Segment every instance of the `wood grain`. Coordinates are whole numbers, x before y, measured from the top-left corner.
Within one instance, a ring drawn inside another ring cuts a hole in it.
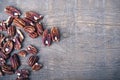
[[[23,50],[28,44],[32,44],[37,46],[38,47],[40,51],[38,55],[40,56],[40,61],[44,64],[44,68],[41,70],[37,72],[32,72],[30,76],[31,80],[120,80],[120,0],[10,0],[6,2],[5,0],[1,0],[0,3],[0,19],[6,19],[7,17],[3,10],[7,5],[12,5],[17,7],[23,11],[23,12],[31,10],[36,11],[44,15],[45,16],[43,21],[44,23],[44,27],[47,28],[51,28],[52,26],[56,26],[60,29],[61,33],[61,41],[58,43],[54,43],[49,47],[44,47],[42,44],[41,39],[40,37],[36,39],[30,39],[26,34],[26,41],[25,39]],[[9,76],[7,75],[3,77],[0,77],[0,80],[11,80],[15,79],[16,75]],[[21,58],[22,60],[23,66],[20,67],[22,68],[27,68],[31,69],[27,66],[26,62],[28,55],[25,59]]]

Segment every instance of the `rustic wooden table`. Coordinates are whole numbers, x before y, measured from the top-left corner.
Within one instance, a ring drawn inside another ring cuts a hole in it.
[[[61,41],[58,43],[54,43],[49,47],[44,47],[42,44],[41,37],[34,39],[29,38],[26,34],[26,38],[23,44],[24,44],[23,49],[29,44],[31,44],[36,45],[39,50],[38,56],[40,56],[40,62],[44,63],[44,68],[41,70],[36,72],[32,72],[30,76],[31,80],[120,80],[120,0],[0,0],[0,20],[6,19],[8,17],[3,10],[6,6],[11,5],[18,7],[24,13],[26,11],[32,10],[40,13],[44,15],[44,21],[43,19],[44,26],[45,28],[49,28],[53,26],[57,26],[60,30],[61,34]],[[0,77],[0,80],[15,80],[16,76],[17,75],[5,75],[4,77]],[[25,58],[20,58],[22,59],[22,63],[23,65],[19,68],[31,68],[27,66],[26,61],[29,55]]]

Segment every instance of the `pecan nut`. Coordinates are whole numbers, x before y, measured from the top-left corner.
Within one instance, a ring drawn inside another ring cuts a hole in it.
[[[3,73],[1,69],[0,70],[0,77],[3,76]]]
[[[57,41],[57,43],[60,39],[60,35],[59,31],[57,27],[52,27],[51,30],[52,41]]]
[[[37,62],[38,62],[39,59],[38,56],[35,56],[33,55],[29,57],[28,61],[28,65],[31,67]]]
[[[36,28],[38,35],[42,35],[44,30],[43,27],[42,23],[36,23]]]
[[[0,60],[0,66],[2,66],[6,63],[5,59],[1,57]]]
[[[22,57],[26,57],[27,53],[25,50],[22,50],[17,54]]]
[[[10,60],[12,67],[12,68],[16,70],[20,65],[20,61],[18,56],[19,55],[15,54],[11,56]]]
[[[51,34],[49,32],[48,34],[48,29],[46,29],[45,31],[44,29],[42,41],[45,46],[50,46],[52,42],[51,38]]]
[[[11,65],[9,65],[5,64],[5,65],[1,67],[2,71],[3,72],[10,75],[14,73],[13,68],[12,69]]]
[[[35,26],[35,23],[29,19],[25,18],[23,18],[24,22],[25,20],[26,26]]]
[[[14,45],[14,49],[18,50],[21,49],[22,46],[20,41],[18,37],[14,37],[13,39]]]
[[[22,28],[24,28],[26,24],[24,20],[21,18],[15,18],[13,21],[16,26]]]
[[[7,25],[4,20],[0,22],[0,30],[2,31],[6,31],[7,29]]]
[[[9,55],[4,53],[3,51],[0,51],[0,57],[4,58],[5,59],[9,58]]]
[[[9,16],[7,20],[5,22],[8,28],[10,25],[11,25],[14,19],[14,18],[15,17]]]
[[[29,37],[33,38],[33,39],[38,37],[38,36],[37,32],[35,32],[27,34],[29,35]]]
[[[7,6],[4,10],[5,12],[11,16],[17,17],[21,15],[21,12],[16,8],[12,6]]]
[[[37,62],[32,66],[32,70],[35,71],[41,70],[40,69],[44,66],[42,64],[38,64]]]
[[[29,45],[26,49],[27,52],[33,54],[37,54],[38,51],[36,47],[31,45]]]
[[[10,26],[9,28],[8,26],[7,32],[9,36],[14,36],[16,32],[16,30],[15,26]]]
[[[5,36],[4,35],[0,33],[0,48],[4,47],[3,46],[3,42],[5,38]]]
[[[20,69],[22,70],[17,70],[16,73],[19,77],[23,77],[28,78],[29,74],[30,74],[29,70],[25,69]]]
[[[23,42],[24,38],[24,36],[21,30],[19,29],[17,29],[17,34],[20,41],[21,42]]]
[[[33,33],[35,31],[35,27],[33,26],[25,26],[24,29],[25,32],[29,33]]]
[[[27,18],[33,21],[33,22],[37,22],[42,19],[43,19],[43,16],[37,13],[32,11],[29,11],[25,13],[25,18]]]
[[[13,49],[13,42],[10,40],[8,40],[8,41],[4,43],[3,48],[3,52],[6,54],[10,54]]]

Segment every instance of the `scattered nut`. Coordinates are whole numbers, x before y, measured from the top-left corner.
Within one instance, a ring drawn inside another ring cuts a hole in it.
[[[57,41],[57,43],[60,39],[60,35],[59,31],[57,27],[53,27],[52,29],[51,27],[51,31],[52,41]]]
[[[42,19],[43,19],[43,16],[37,13],[32,11],[29,11],[25,13],[25,18],[29,19],[35,22],[37,22]]]
[[[37,61],[32,67],[33,72],[34,71],[37,71],[41,69],[43,67],[42,64],[38,64]]]
[[[38,56],[35,56],[33,55],[29,57],[28,61],[28,65],[32,67],[36,62],[38,62],[39,59]]]
[[[25,26],[24,29],[25,32],[30,33],[31,33],[35,32],[35,27],[33,26]]]
[[[43,33],[43,37],[42,41],[45,46],[50,46],[52,42],[51,39],[51,35],[52,34],[48,33],[48,29],[46,29],[46,31],[45,29]]]
[[[36,47],[31,45],[29,45],[26,49],[27,52],[33,54],[37,54],[38,51]]]
[[[22,57],[26,57],[27,53],[25,50],[22,50],[17,54]]]
[[[10,26],[9,28],[8,26],[7,32],[9,36],[14,36],[16,32],[16,30],[15,26]]]
[[[42,36],[40,35],[42,35],[44,30],[43,27],[42,23],[36,23],[36,28],[38,35]]]
[[[7,6],[4,10],[5,12],[11,16],[16,17],[20,16],[21,14],[21,12],[19,10],[12,6]]]
[[[22,28],[24,28],[26,24],[24,20],[21,18],[15,18],[13,21],[16,26]]]
[[[15,54],[11,56],[10,61],[13,69],[16,69],[14,70],[18,69],[19,65],[20,67],[20,60],[17,54]]]
[[[1,67],[2,71],[3,72],[10,75],[14,73],[13,68],[12,69],[11,65],[8,65],[6,64]]]
[[[3,52],[6,54],[10,54],[13,49],[13,42],[10,40],[9,40],[4,44],[3,48]]]

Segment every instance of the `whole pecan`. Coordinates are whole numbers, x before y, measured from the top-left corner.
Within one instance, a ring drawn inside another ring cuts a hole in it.
[[[39,59],[38,56],[33,55],[29,57],[28,61],[28,65],[32,67],[36,62],[38,62]]]
[[[17,36],[13,38],[14,45],[14,49],[18,50],[21,49],[22,46],[20,41],[19,38],[19,36],[18,38]]]
[[[25,13],[25,18],[27,18],[35,22],[37,22],[42,19],[43,19],[43,16],[37,13],[32,11],[29,11]]]
[[[26,51],[29,53],[33,54],[37,54],[38,51],[36,47],[31,45],[29,45],[28,47],[27,45]]]
[[[57,27],[52,27],[51,30],[52,41],[57,41],[57,43],[60,39],[60,35],[59,31]]]
[[[21,30],[19,29],[17,29],[17,34],[20,42],[23,42],[24,38],[24,36]]]
[[[47,28],[45,31],[44,29],[42,41],[45,46],[50,46],[52,42],[51,38],[51,34],[47,31],[49,30]]]
[[[43,27],[42,23],[36,23],[36,28],[38,35],[42,36],[40,35],[42,35],[44,30]]]
[[[24,28],[26,25],[25,21],[21,18],[15,18],[13,21],[16,26],[22,28]]]
[[[18,55],[22,57],[26,57],[27,53],[25,50],[20,50],[22,51],[18,52]]]
[[[21,15],[21,12],[16,8],[12,6],[7,6],[4,10],[5,12],[11,16],[17,17]]]
[[[10,75],[14,73],[13,68],[12,69],[11,65],[8,65],[6,64],[1,67],[2,71],[3,72]]]
[[[10,63],[11,61],[12,68],[16,70],[20,65],[20,60],[17,54],[15,54],[10,57]]]
[[[13,42],[10,40],[8,40],[8,41],[4,43],[3,48],[3,52],[6,54],[10,54],[13,49]]]
[[[23,18],[24,22],[25,20],[26,26],[35,26],[35,23],[31,20],[27,18]]]
[[[33,39],[38,37],[38,36],[37,32],[33,32],[28,34],[29,36],[29,37],[33,38]]]
[[[7,32],[9,36],[14,36],[16,32],[16,30],[15,26],[10,26],[9,28],[8,26]]]
[[[37,62],[32,66],[32,70],[35,71],[41,70],[40,69],[44,66],[42,64],[38,64]]]
[[[31,33],[35,32],[35,27],[33,26],[25,26],[24,29],[25,32],[30,33]]]

